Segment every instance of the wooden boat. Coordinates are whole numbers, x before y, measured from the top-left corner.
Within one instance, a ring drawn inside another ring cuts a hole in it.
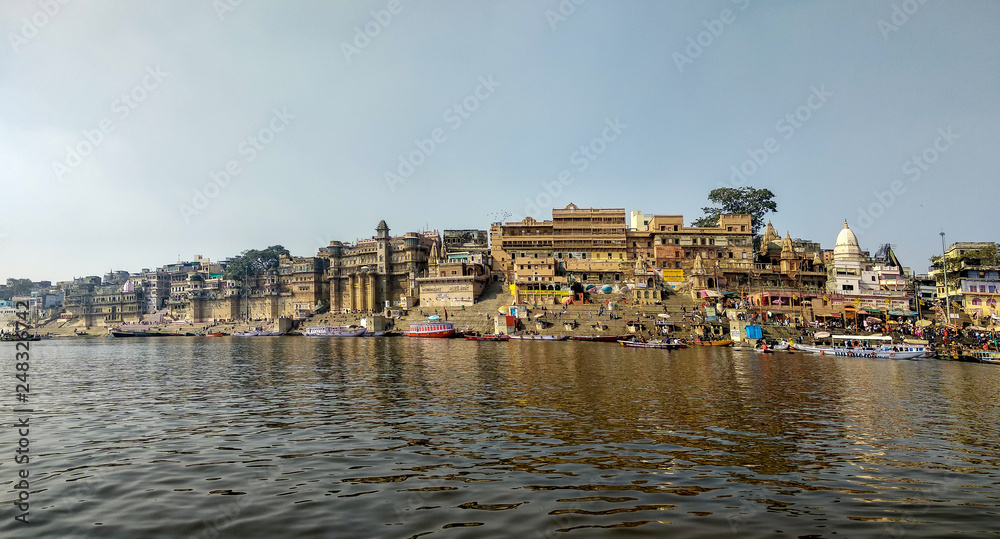
[[[569,339],[567,335],[510,335],[509,338],[513,340],[532,340],[555,341],[560,341]]]
[[[591,342],[616,342],[621,338],[618,336],[611,336],[599,335],[597,336],[570,336],[568,339],[573,340]]]
[[[647,342],[631,340],[618,340],[617,342],[624,347],[636,348],[659,349],[664,349],[671,350],[684,348],[688,347],[684,344],[679,342],[655,341],[649,341]]]
[[[219,332],[217,333],[209,333],[204,336],[208,337],[222,337],[228,335],[225,333]]]
[[[409,329],[403,333],[408,337],[439,338],[448,338],[454,336],[456,332],[453,323],[436,321],[432,322],[410,324]]]
[[[729,339],[724,339],[722,340],[718,340],[710,341],[709,344],[713,346],[730,346],[733,344],[733,340]]]
[[[968,354],[976,360],[983,363],[996,364],[1000,364],[1000,351],[978,350],[972,350]]]
[[[31,341],[40,341],[43,337],[36,335],[30,335],[24,338],[22,338],[19,334],[13,333],[5,334],[1,337],[0,336],[0,341],[16,341],[20,342]]]
[[[142,332],[144,331],[111,331],[109,335],[116,338],[141,337],[164,337],[183,336],[183,335],[176,333]]]
[[[465,340],[482,341],[507,341],[511,338],[507,335],[487,334],[480,335],[476,334],[467,334],[463,336]]]

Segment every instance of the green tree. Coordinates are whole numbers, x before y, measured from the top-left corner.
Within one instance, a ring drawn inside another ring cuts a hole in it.
[[[262,250],[250,249],[244,251],[239,255],[230,260],[224,271],[225,279],[242,280],[249,276],[258,276],[268,268],[277,267],[279,257],[283,255],[290,256],[290,252],[281,245],[274,245]]]
[[[8,278],[6,282],[6,289],[3,294],[4,299],[10,299],[14,296],[22,296],[29,295],[33,287],[33,282],[29,279]]]
[[[717,226],[720,214],[749,214],[752,218],[751,229],[756,239],[763,226],[765,214],[777,212],[777,205],[774,199],[775,195],[768,189],[757,189],[750,186],[736,188],[723,187],[714,189],[709,193],[708,198],[716,206],[703,207],[704,216],[692,222],[692,226],[699,227],[710,227]]]

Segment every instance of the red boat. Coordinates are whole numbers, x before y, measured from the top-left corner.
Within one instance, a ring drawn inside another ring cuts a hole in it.
[[[618,336],[571,336],[570,339],[572,340],[592,342],[616,342],[621,338]]]
[[[422,323],[410,324],[409,329],[403,333],[408,337],[448,338],[455,335],[455,329],[453,324],[448,322],[428,322]]]
[[[486,334],[482,335],[474,334],[468,334],[463,336],[466,340],[483,341],[507,341],[511,338],[506,335]]]
[[[226,335],[227,334],[223,333],[219,332],[221,333],[209,333],[204,336],[208,337],[221,337]]]

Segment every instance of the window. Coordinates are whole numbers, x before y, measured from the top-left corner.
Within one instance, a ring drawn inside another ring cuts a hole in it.
[[[982,300],[979,298],[974,298],[971,303],[975,306],[979,306],[982,305]]]

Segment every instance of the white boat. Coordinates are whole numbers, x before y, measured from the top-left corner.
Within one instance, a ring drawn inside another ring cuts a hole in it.
[[[302,335],[316,337],[358,337],[363,336],[366,332],[366,328],[362,326],[315,326],[304,329]]]
[[[781,341],[775,345],[771,345],[765,344],[758,348],[753,348],[754,352],[766,353],[780,351],[789,351],[791,345],[786,341]]]
[[[534,340],[557,341],[567,340],[569,336],[565,335],[511,335],[508,337],[512,340]]]
[[[802,344],[795,344],[791,346],[795,350],[817,354],[850,357],[861,357],[891,359],[915,359],[927,357],[931,357],[932,352],[925,345],[903,344],[893,344],[891,336],[883,336],[833,335],[831,337],[835,343],[831,346],[821,346]],[[883,344],[872,345],[875,341]],[[838,345],[837,340],[844,341]]]

